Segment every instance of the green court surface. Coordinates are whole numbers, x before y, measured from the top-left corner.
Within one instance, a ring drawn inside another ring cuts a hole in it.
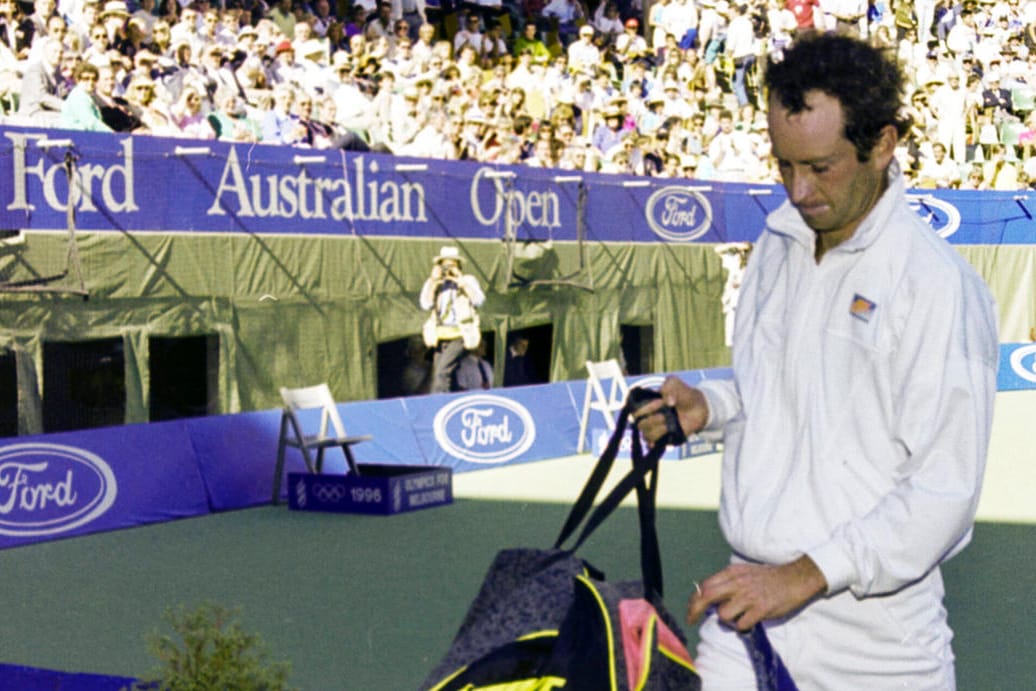
[[[0,560],[5,586],[0,597],[0,662],[74,671],[138,676],[152,666],[144,647],[144,635],[158,625],[165,606],[210,601],[241,608],[245,627],[260,634],[277,656],[293,663],[292,683],[306,691],[365,690],[404,691],[415,688],[446,650],[497,549],[515,546],[549,547],[569,508],[563,501],[487,498],[483,486],[513,484],[506,473],[527,473],[544,495],[575,496],[585,476],[588,460],[563,459],[518,469],[463,474],[455,482],[460,497],[450,506],[387,517],[290,512],[286,507],[264,507],[3,551]],[[951,623],[956,631],[959,689],[1031,689],[1036,668],[1031,654],[1036,625],[1029,613],[1036,560],[1036,529],[1032,525],[980,522],[971,545],[945,567]],[[693,582],[721,567],[728,557],[712,509],[672,507],[659,510],[658,522],[665,563],[667,605],[681,618]],[[637,576],[637,534],[635,511],[623,506],[580,553],[614,579]],[[686,485],[684,469],[694,462],[665,462],[661,486]],[[705,463],[693,472],[709,472]]]

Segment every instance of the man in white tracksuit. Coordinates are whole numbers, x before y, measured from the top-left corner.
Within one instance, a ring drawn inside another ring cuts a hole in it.
[[[704,381],[694,390],[672,376],[662,385],[663,400],[639,411],[638,424],[648,440],[658,440],[665,431],[659,405],[675,406],[684,431],[722,431],[725,445],[719,522],[733,553],[730,566],[703,581],[689,603],[689,620],[704,618],[697,660],[705,691],[755,689],[755,678],[738,633],[761,621],[801,690],[954,689],[954,668],[939,565],[968,543],[979,496],[992,417],[998,351],[995,306],[985,284],[957,253],[909,208],[893,150],[906,125],[901,118],[902,77],[897,67],[876,50],[852,38],[831,35],[801,40],[767,71],[770,135],[789,200],[770,215],[749,260],[736,314],[732,381]]]

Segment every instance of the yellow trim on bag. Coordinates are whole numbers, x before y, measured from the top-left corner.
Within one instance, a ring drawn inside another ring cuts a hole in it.
[[[661,644],[660,644],[658,650],[670,660],[691,671],[697,674],[697,670],[693,663],[688,663],[687,660],[680,657],[668,648]]]
[[[647,620],[641,650],[642,668],[640,678],[636,681],[636,685],[634,691],[642,691],[646,683],[651,670],[651,650],[654,646],[654,643],[657,636],[657,613],[653,613]],[[629,664],[629,660],[627,660],[627,669]]]
[[[515,639],[516,642],[539,639],[558,635],[558,630],[544,630],[531,632]],[[470,664],[462,667],[433,687],[428,691],[439,691],[456,678],[468,670]],[[550,686],[543,687],[528,687],[528,691],[545,691],[556,687]],[[477,687],[483,689],[500,689],[503,691],[511,691],[509,687],[505,686],[500,687],[494,686],[489,687]],[[477,688],[469,685],[462,688],[460,691]],[[525,687],[515,687],[514,691],[525,691]],[[544,677],[545,680],[555,680],[555,677]],[[529,683],[524,681],[522,682],[507,682],[510,683]],[[563,684],[565,680],[561,680]]]
[[[454,679],[463,673],[467,670],[467,666],[463,666],[453,673],[444,679],[438,684],[431,688],[429,691],[439,691],[443,688]]]
[[[494,684],[487,686],[481,686],[467,685],[459,691],[551,691],[555,689],[562,689],[567,683],[565,679],[557,677],[541,677],[534,679],[524,680]]]
[[[534,640],[540,638],[558,635],[558,630],[545,630],[528,633],[517,638],[516,641]]]
[[[590,591],[599,605],[604,622],[604,628],[607,633],[608,653],[608,668],[610,683],[610,690],[617,691],[615,651],[615,644],[610,617],[606,604],[598,591],[590,580],[584,576],[577,576],[576,579],[584,584]]]

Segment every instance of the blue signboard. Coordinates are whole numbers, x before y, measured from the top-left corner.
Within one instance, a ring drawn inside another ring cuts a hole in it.
[[[205,488],[186,429],[180,422],[156,425],[139,425],[95,430],[88,433],[62,433],[15,438],[0,447],[0,548],[203,514],[209,511]]]
[[[1036,389],[1036,343],[1013,343],[1000,345],[1000,360],[997,385],[999,391]]]
[[[80,182],[71,198],[78,229],[102,232],[180,232],[396,236],[571,241],[584,237],[595,241],[661,243],[755,241],[767,215],[786,200],[782,186],[612,175],[460,161],[412,159],[365,152],[319,151],[288,147],[82,132],[0,127],[0,227],[29,230],[64,229],[69,201],[68,164]],[[935,190],[914,190],[908,195],[912,206],[940,235],[957,244],[1030,244],[1036,241],[1036,193]]]

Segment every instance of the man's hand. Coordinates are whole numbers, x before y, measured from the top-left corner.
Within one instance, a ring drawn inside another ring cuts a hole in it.
[[[781,618],[799,609],[827,589],[826,579],[811,559],[805,555],[792,562],[778,566],[755,564],[733,564],[703,581],[696,592],[690,598],[687,617],[688,623],[696,623],[710,607],[715,607],[717,615],[721,621],[741,631],[747,631],[760,621]]]
[[[691,387],[675,376],[669,375],[660,389],[661,399],[647,403],[633,413],[636,424],[647,443],[652,446],[668,432],[664,416],[660,412],[664,405],[675,408],[680,425],[686,436],[701,431],[708,419],[708,408],[704,395],[697,389]]]

